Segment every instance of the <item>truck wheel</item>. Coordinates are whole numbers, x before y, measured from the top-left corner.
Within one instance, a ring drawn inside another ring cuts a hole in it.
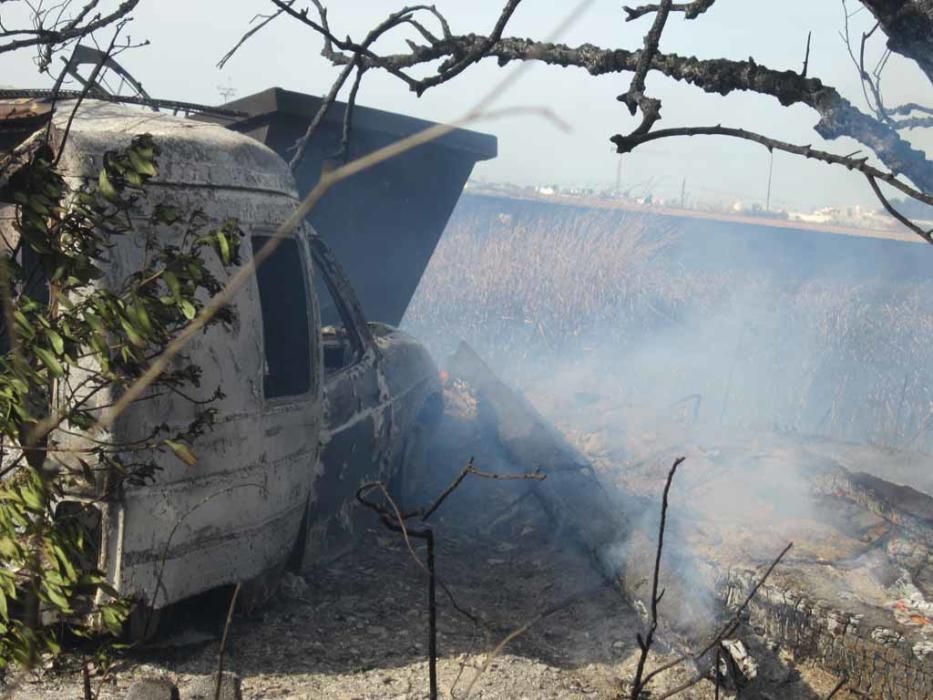
[[[162,618],[162,609],[155,609],[144,603],[140,602],[134,605],[128,616],[124,625],[124,636],[129,644],[143,644],[154,639],[158,631]]]
[[[443,412],[443,402],[440,395],[432,395],[425,402],[409,432],[403,445],[395,474],[390,483],[390,490],[403,506],[409,508],[419,505],[432,485],[431,472],[426,456],[427,446]]]

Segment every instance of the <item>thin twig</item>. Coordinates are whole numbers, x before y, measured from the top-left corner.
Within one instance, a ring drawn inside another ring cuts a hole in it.
[[[126,23],[130,21],[130,17],[119,22],[110,43],[86,82],[70,113],[61,137],[59,148],[52,166],[57,166],[64,152],[73,123],[79,109],[88,94],[97,84],[97,79],[107,60],[111,57],[121,32]],[[52,121],[50,117],[50,126]]]
[[[800,76],[806,78],[808,72],[811,44],[812,34],[812,30],[808,32],[808,36],[806,45],[805,56]]]
[[[353,116],[358,94],[362,79],[366,71],[365,67],[358,65],[356,77],[352,86],[345,106],[340,147],[338,151],[332,158],[337,161],[347,162],[349,155],[349,148]]]
[[[469,696],[475,684],[488,669],[493,661],[500,655],[507,645],[526,632],[533,626],[544,619],[580,601],[606,589],[610,585],[605,581],[590,588],[570,595],[550,606],[511,632],[499,642],[493,650],[487,654],[482,666],[472,678],[465,692],[464,699]]]
[[[82,658],[82,680],[84,700],[94,700],[94,696],[92,688],[89,665],[87,657],[86,656]]]
[[[739,625],[744,612],[760,588],[766,581],[776,567],[792,547],[794,543],[788,543],[755,584],[742,603],[735,611],[733,615],[702,649],[697,653],[681,655],[646,674],[643,681],[643,686],[647,686],[654,677],[690,659],[697,661],[701,659],[731,634]],[[699,676],[679,687],[666,693],[659,698],[665,698],[682,691],[700,681],[705,676]]]
[[[888,213],[898,221],[929,243],[933,243],[933,230],[925,230],[910,220],[896,209],[885,196],[881,190],[874,176],[867,174],[865,175],[872,189],[876,196]]]
[[[295,171],[303,158],[308,145],[336,99],[337,95],[349,76],[357,66],[356,59],[343,68],[319,107],[304,133],[292,147],[295,152],[289,162],[290,170]]]
[[[422,521],[427,521],[453,491],[457,489],[462,482],[467,476],[472,475],[482,478],[497,480],[533,480],[542,481],[547,476],[539,471],[519,474],[500,474],[480,471],[474,467],[473,457],[454,480],[423,513],[419,514]]]
[[[808,146],[802,146],[778,140],[750,131],[718,125],[709,127],[688,127],[661,129],[642,134],[616,135],[611,140],[616,144],[618,153],[627,153],[644,143],[665,138],[702,135],[726,136],[759,143],[770,150],[779,150],[830,164],[839,165],[860,172],[867,177],[885,182],[910,197],[933,206],[933,193],[929,193],[913,188],[890,172],[886,172],[868,164],[866,157],[851,157],[841,156]]]
[[[663,492],[658,537],[652,583],[651,600],[651,619],[649,627],[644,639],[639,632],[636,637],[640,650],[640,654],[632,684],[632,688],[630,696],[632,700],[638,700],[648,680],[642,681],[645,666],[654,638],[658,625],[658,606],[664,594],[663,590],[659,592],[660,571],[667,514],[669,503],[669,494],[673,479],[679,466],[684,462],[685,457],[678,457],[673,463],[668,474]]]
[[[231,626],[237,598],[241,589],[241,582],[237,582],[230,600],[221,641],[218,653],[218,660],[217,675],[215,687],[214,700],[220,700],[222,689],[224,658],[229,632]]]
[[[279,9],[271,15],[257,15],[253,20],[261,18],[261,21],[255,26],[246,32],[230,50],[220,59],[216,65],[217,69],[223,69],[227,63],[242,46],[244,43],[283,13],[283,9]],[[295,1],[293,0],[284,0],[290,5]]]
[[[827,695],[825,700],[830,700],[840,691],[845,687],[849,680],[847,676],[843,676],[840,680],[828,695]]]

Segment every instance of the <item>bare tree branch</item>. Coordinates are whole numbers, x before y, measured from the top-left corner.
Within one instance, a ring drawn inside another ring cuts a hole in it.
[[[811,44],[812,36],[812,29],[808,34],[805,51],[805,55],[801,71],[800,72],[801,77],[806,77],[808,72],[810,55]]]
[[[490,35],[457,60],[442,65],[438,75],[419,81],[414,91],[420,96],[428,88],[438,85],[451,79],[473,64],[485,57],[490,49],[501,37],[506,25],[522,0],[508,0],[502,10]]]
[[[290,169],[295,170],[303,157],[310,141],[347,79],[354,69],[359,68],[357,80],[353,87],[353,100],[359,88],[359,80],[366,69],[360,63],[363,54],[368,51],[371,45],[384,34],[392,29],[408,22],[412,14],[418,7],[412,8],[406,7],[393,13],[369,32],[363,42],[356,50],[351,61],[347,63],[334,83],[308,127],[305,133],[294,146],[296,152],[289,163]],[[326,10],[318,4],[322,19],[322,27],[326,26]],[[282,2],[281,7],[290,9],[291,3]]]
[[[933,107],[921,105],[916,103],[908,103],[889,109],[889,113],[893,115],[908,115],[914,112],[919,112],[931,115],[933,115]]]
[[[694,0],[693,2],[672,4],[670,8],[671,12],[683,12],[686,20],[693,20],[710,9],[716,0]],[[623,8],[627,15],[626,21],[633,21],[647,14],[660,11],[663,4],[656,4],[642,5],[634,8],[627,6]]]
[[[898,211],[883,194],[874,176],[866,174],[866,177],[873,191],[888,213],[897,220],[912,231],[928,242],[933,243],[933,230],[925,230],[910,220]]]
[[[83,6],[74,17],[68,20],[61,20],[62,13],[57,14],[57,19],[47,26],[48,12],[43,13],[34,7],[34,27],[30,29],[16,29],[0,28],[0,39],[22,35],[23,38],[10,39],[4,43],[0,43],[0,54],[30,47],[40,47],[45,51],[44,65],[40,65],[40,69],[44,70],[50,62],[51,53],[56,47],[89,34],[128,16],[138,6],[139,0],[125,0],[109,14],[103,15],[97,14],[88,19],[89,14],[96,6],[99,0],[93,0]]]
[[[915,148],[892,127],[862,112],[832,87],[815,78],[804,77],[791,70],[779,71],[757,64],[754,60],[702,59],[658,52],[651,61],[650,69],[678,81],[690,84],[706,92],[727,95],[736,91],[746,91],[774,97],[785,107],[797,104],[809,106],[821,116],[814,130],[829,141],[844,136],[850,137],[869,147],[893,173],[906,175],[922,191],[933,192],[933,165],[923,151]],[[501,65],[517,60],[526,61],[537,60],[555,66],[584,68],[593,76],[636,70],[641,53],[621,49],[609,50],[589,44],[572,47],[561,44],[514,38],[502,38],[486,52]],[[429,45],[415,46],[410,53],[363,58],[362,65],[397,72],[453,55],[468,52],[485,43],[485,38],[474,35],[461,35]],[[339,64],[353,59],[344,56],[334,57]]]
[[[634,74],[628,91],[616,99],[624,102],[633,116],[639,108],[642,114],[642,121],[631,133],[632,137],[647,133],[660,118],[661,101],[655,98],[648,97],[645,93],[645,81],[651,62],[658,51],[658,47],[672,4],[672,0],[662,0],[651,28],[645,35],[643,41],[643,50],[639,52]]]
[[[220,59],[216,65],[217,69],[223,69],[227,63],[245,42],[282,14],[283,10],[279,10],[269,15],[256,15],[252,21],[260,20],[256,25],[246,32],[230,50]],[[291,5],[294,0],[289,0],[286,4]]]
[[[335,160],[346,162],[349,156],[349,146],[352,127],[353,114],[360,85],[366,69],[362,67],[357,67],[356,77],[352,86],[345,106],[340,147],[338,151],[332,158]]]
[[[931,82],[933,82],[933,0],[859,0],[877,19],[888,38],[887,47],[894,52],[915,60]]]
[[[614,136],[612,140],[620,153],[627,153],[644,143],[664,138],[683,136],[708,135],[728,136],[758,143],[769,149],[774,149],[835,165],[840,165],[883,181],[899,190],[908,196],[933,206],[933,194],[917,190],[891,174],[869,165],[865,157],[841,156],[807,146],[796,145],[742,129],[718,126],[706,127],[685,127],[658,130],[635,136]]]

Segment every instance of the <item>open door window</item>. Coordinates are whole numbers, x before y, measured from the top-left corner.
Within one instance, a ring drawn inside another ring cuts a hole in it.
[[[300,241],[295,238],[285,238],[256,271],[262,316],[264,348],[264,394],[267,400],[306,395],[314,389],[313,355],[311,339],[312,317],[307,285],[306,255],[302,255]],[[256,235],[251,238],[253,250],[259,250],[270,240],[268,236]]]
[[[309,241],[314,267],[313,279],[320,307],[324,375],[333,374],[356,364],[372,346],[372,338],[358,301],[342,269],[325,243],[316,235],[310,235]]]

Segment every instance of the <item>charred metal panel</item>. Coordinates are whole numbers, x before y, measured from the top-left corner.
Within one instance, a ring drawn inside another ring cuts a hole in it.
[[[476,161],[494,158],[497,151],[496,137],[458,129],[430,144],[426,144],[361,173],[333,188],[314,210],[308,219],[342,262],[368,319],[398,325]],[[227,122],[228,127],[259,139],[288,160],[293,154],[292,146],[302,136],[322,101],[316,97],[274,88],[232,102],[226,107],[251,114],[247,119]],[[393,113],[356,106],[348,157],[356,158],[429,127],[432,123]],[[305,194],[318,182],[323,167],[340,149],[344,104],[335,102],[313,139],[295,174],[300,196]],[[322,321],[326,324],[334,322],[325,314]]]
[[[197,335],[184,351],[202,370],[200,391],[208,396],[218,385],[226,395],[215,405],[219,412],[216,427],[193,446],[199,461],[191,466],[171,457],[159,459],[162,468],[151,485],[126,487],[116,499],[104,503],[100,565],[113,585],[122,593],[160,607],[217,586],[251,579],[283,564],[295,545],[318,469],[322,419],[317,306],[309,296],[312,354],[307,358],[315,377],[307,394],[269,401],[263,393],[264,352],[259,290],[254,277],[234,298],[235,323],[229,328],[217,326]],[[119,237],[103,284],[112,284],[142,264],[143,234],[178,235],[169,230],[150,230],[146,208],[167,200],[185,210],[200,209],[209,220],[220,222],[235,216],[247,235],[240,249],[244,263],[252,257],[249,234],[271,231],[295,210],[294,183],[286,165],[277,155],[255,141],[216,126],[88,101],[77,114],[62,161],[63,173],[74,182],[96,176],[104,152],[126,145],[135,134],[151,133],[161,150],[159,176],[146,187],[146,199],[137,217],[137,234]],[[135,405],[123,414],[112,429],[118,443],[142,437],[155,424],[183,428],[196,416],[191,403],[167,394]],[[311,259],[303,232],[298,236],[306,261]],[[64,445],[76,438],[57,435],[53,437]],[[114,400],[101,391],[99,406]],[[66,105],[60,112],[67,117],[71,110]],[[309,263],[301,268],[310,276]]]
[[[485,362],[463,341],[448,362],[449,375],[466,381],[478,396],[480,421],[493,430],[509,455],[516,471],[541,471],[547,477],[533,489],[543,507],[585,547],[594,554],[598,563],[613,577],[616,573],[609,564],[608,551],[630,527],[626,516],[612,500],[600,482],[590,461],[573,447],[552,425],[545,421],[529,402],[498,379]]]
[[[389,482],[398,471],[408,438],[422,408],[429,397],[441,393],[437,368],[427,351],[411,337],[389,326],[366,323],[353,290],[336,258],[321,240],[313,236],[309,240],[316,265],[315,274],[329,289],[346,330],[360,346],[360,354],[346,366],[326,373],[324,380],[324,427],[321,438],[323,471],[314,484],[305,561],[313,561],[323,548],[332,552],[352,543],[357,533],[357,520],[364,514],[355,501],[355,494],[362,484],[375,481]]]

